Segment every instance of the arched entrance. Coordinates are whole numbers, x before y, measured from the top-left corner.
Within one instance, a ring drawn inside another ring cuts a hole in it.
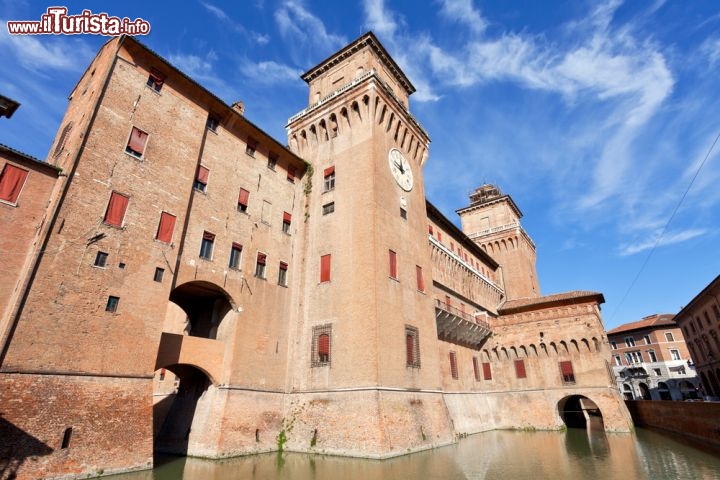
[[[632,400],[634,399],[634,395],[632,389],[632,388],[629,384],[625,383],[624,385],[623,383],[623,394],[624,400]]]
[[[658,385],[658,393],[661,401],[662,400],[671,400],[671,396],[669,387],[668,386],[665,382],[659,382]]]
[[[698,393],[696,388],[690,381],[684,380],[679,382],[678,387],[680,391],[683,400],[694,399],[698,399]]]
[[[188,455],[191,433],[200,431],[203,426],[196,416],[196,412],[211,385],[209,377],[199,369],[190,365],[179,364],[160,369],[156,374],[154,384],[153,426],[154,442],[154,451],[183,455]]]
[[[586,397],[581,395],[573,395],[562,399],[558,403],[558,413],[568,428],[598,428],[604,430],[601,412],[599,408],[593,401]]]
[[[229,294],[222,288],[212,283],[203,281],[191,281],[178,286],[170,293],[170,301],[182,309],[184,313],[184,319],[181,314],[170,309],[166,321],[165,331],[170,331],[174,333],[182,333],[193,336],[211,339],[223,339],[225,327],[223,321],[231,311],[238,310]]]

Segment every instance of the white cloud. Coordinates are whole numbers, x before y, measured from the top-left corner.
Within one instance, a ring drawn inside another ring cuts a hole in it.
[[[659,236],[659,232],[651,237],[632,244],[627,244],[620,247],[620,256],[627,256],[642,252],[653,248],[676,244],[695,238],[708,233],[706,229],[691,229],[683,231],[677,232],[670,234],[667,233],[658,240]]]
[[[255,82],[263,84],[275,84],[290,81],[297,82],[299,77],[302,73],[300,70],[271,61],[262,61],[257,63],[249,62],[245,62],[241,67],[241,73]]]
[[[205,8],[211,13],[219,19],[223,21],[232,22],[229,16],[220,8],[208,3],[200,1],[201,5]]]
[[[442,6],[440,13],[447,18],[459,23],[466,24],[474,33],[482,33],[486,28],[488,23],[483,17],[480,11],[475,9],[471,0],[441,0]]]
[[[712,38],[709,38],[704,41],[700,48],[700,52],[707,60],[707,61],[712,68],[720,63],[720,38],[716,37]]]
[[[10,35],[5,28],[0,28],[0,47],[8,48],[23,67],[36,71],[51,69],[74,71],[82,71],[93,57],[95,52],[86,41],[78,38],[54,38],[47,36]],[[0,19],[0,24],[6,24],[6,20]]]
[[[343,36],[330,33],[320,19],[305,8],[299,1],[291,0],[285,0],[275,13],[275,19],[282,36],[287,40],[294,42],[298,42],[303,45],[310,45],[321,49],[321,51],[333,51],[343,47],[348,42]]]
[[[365,26],[381,37],[381,40],[386,38],[390,40],[394,39],[398,25],[396,19],[397,15],[393,12],[387,10],[384,4],[384,0],[365,0],[363,3],[365,14]]]
[[[213,68],[213,62],[217,59],[217,55],[211,50],[204,58],[193,54],[185,54],[181,53],[168,55],[168,60],[187,75],[194,78],[208,78],[214,76],[212,72]]]
[[[231,27],[235,31],[244,35],[253,41],[261,45],[267,44],[271,38],[266,34],[261,34],[248,29],[238,22],[234,21],[225,11],[218,7],[207,2],[201,1],[201,5],[217,18]]]

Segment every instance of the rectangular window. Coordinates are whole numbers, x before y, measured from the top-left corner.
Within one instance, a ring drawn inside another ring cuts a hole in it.
[[[642,355],[640,351],[632,351],[630,352],[626,352],[625,354],[628,364],[638,363],[642,363],[643,361]]]
[[[28,171],[9,164],[6,164],[0,174],[0,200],[14,204],[16,204],[19,196],[29,172]]]
[[[429,225],[428,228],[430,237],[431,236],[433,235],[433,229],[432,225]]]
[[[473,360],[473,367],[475,380],[478,381],[480,380],[480,374],[479,367],[478,358],[474,356],[472,360]]]
[[[201,165],[198,169],[195,180],[193,186],[194,189],[203,193],[206,193],[209,175],[209,169]]]
[[[404,219],[407,219],[407,210],[401,207],[400,208],[400,217]]]
[[[149,75],[146,85],[151,88],[156,92],[160,92],[164,83],[165,75],[153,68],[152,68]]]
[[[610,344],[611,344],[611,348],[614,350],[615,350],[619,347],[617,347],[617,343],[615,341],[611,341]]]
[[[615,355],[614,358],[615,364],[616,366],[620,366],[622,365],[622,361],[620,356],[619,355]]]
[[[231,251],[229,261],[229,268],[237,270],[241,270],[241,265],[242,245],[237,243],[233,242],[231,247]]]
[[[266,279],[266,254],[258,251],[256,262],[256,267],[255,276],[262,279]]]
[[[98,251],[96,255],[96,259],[95,260],[94,265],[98,267],[106,267],[107,263],[108,254],[105,252]]]
[[[245,151],[248,156],[254,157],[256,150],[258,142],[252,138],[248,138]]]
[[[654,350],[648,350],[648,354],[650,362],[657,362],[657,358],[655,353]]]
[[[288,166],[287,173],[287,180],[292,183],[296,182],[295,181],[295,168],[292,166]]]
[[[275,152],[270,152],[268,156],[267,167],[272,170],[275,170],[277,164],[278,156]]]
[[[405,325],[406,363],[406,367],[416,368],[420,368],[419,334],[418,329],[414,327]]]
[[[625,337],[625,339],[624,340],[627,347],[634,347],[635,345],[635,341],[633,337]]]
[[[667,332],[665,333],[666,341],[669,342],[673,342],[674,340],[673,334],[671,332]]]
[[[237,209],[241,212],[247,212],[249,201],[249,191],[245,189],[241,188],[239,193]]]
[[[425,286],[423,272],[422,267],[416,265],[416,272],[417,290],[421,292],[425,292]]]
[[[261,213],[261,221],[267,225],[270,225],[270,223],[272,216],[272,204],[268,201],[263,199],[263,203]]]
[[[290,229],[292,218],[291,214],[287,212],[283,212],[283,218],[282,231],[287,234],[290,234]]]
[[[154,275],[154,281],[157,282],[162,282],[164,274],[164,269],[159,267],[156,267]]]
[[[113,191],[110,198],[103,220],[105,224],[117,227],[122,227],[123,221],[129,201],[129,197],[120,193]]]
[[[331,279],[331,254],[321,256],[320,269],[320,281],[321,283],[325,282],[329,282]]]
[[[680,354],[679,350],[675,349],[670,349],[670,352],[672,360],[681,360]]]
[[[452,351],[449,352],[450,367],[451,371],[451,375],[453,379],[458,379],[457,359],[456,352]]]
[[[574,374],[573,369],[572,362],[568,361],[561,361],[559,363],[561,375],[564,384],[574,384],[575,382]]]
[[[651,344],[651,340],[649,336],[650,335],[644,335],[643,338],[646,345],[647,345]]]
[[[332,326],[328,324],[319,326],[313,327],[313,333],[311,353],[311,367],[316,367],[329,366],[331,361]]]
[[[219,125],[219,119],[213,115],[209,115],[207,119],[206,124],[206,128],[212,131],[212,132],[216,132]]]
[[[438,240],[438,241],[442,242],[442,232],[440,231],[437,232]]]
[[[324,205],[323,204],[322,210],[322,214],[325,215],[329,214],[334,212],[335,208],[335,206],[334,202],[331,202]]]
[[[287,286],[287,278],[288,264],[285,262],[280,262],[279,266],[278,279],[278,285],[285,286]]]
[[[106,309],[104,309],[108,312],[116,312],[118,307],[119,301],[119,297],[113,296],[109,296],[106,305]]]
[[[396,280],[398,279],[397,268],[397,259],[396,252],[389,250],[389,276],[394,279]]]
[[[483,365],[483,376],[484,380],[492,380],[492,377],[491,366],[489,362],[483,362],[482,367]]]
[[[161,214],[160,220],[156,234],[156,239],[163,242],[167,243],[171,243],[173,237],[174,227],[175,227],[176,217],[173,215],[163,211]]]
[[[333,190],[335,187],[335,167],[331,166],[324,170],[324,190],[325,192]]]
[[[526,372],[525,368],[524,361],[523,359],[516,359],[514,362],[515,370],[517,379],[518,378],[526,378]]]
[[[136,157],[140,158],[143,156],[146,145],[148,134],[141,130],[136,127],[133,127],[131,133],[128,143],[126,147],[126,152]]]
[[[215,237],[215,235],[209,232],[204,231],[202,239],[200,252],[199,257],[206,260],[212,260],[212,255]]]

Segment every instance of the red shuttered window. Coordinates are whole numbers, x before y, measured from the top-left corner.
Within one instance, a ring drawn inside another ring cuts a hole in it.
[[[329,282],[331,278],[331,256],[332,255],[329,254],[321,256],[320,273],[320,282]]]
[[[483,376],[484,380],[490,380],[492,379],[491,366],[489,362],[483,362],[482,367],[483,365]]]
[[[425,286],[423,272],[422,267],[418,266],[416,266],[416,273],[417,287],[418,291],[423,292],[425,291]]]
[[[389,276],[394,279],[398,280],[397,269],[397,256],[395,251],[389,250]]]
[[[245,189],[241,188],[239,193],[238,202],[238,211],[245,212],[247,211],[247,209],[249,201],[249,191]]]
[[[113,191],[110,198],[104,217],[104,223],[117,227],[122,227],[123,221],[129,201],[129,197],[125,195]]]
[[[145,149],[148,135],[147,133],[133,126],[126,150],[126,152],[131,154],[137,157],[142,157]]]
[[[476,381],[478,381],[480,380],[480,376],[478,360],[477,357],[473,357],[473,362],[474,376]]]
[[[156,239],[169,244],[172,240],[176,219],[175,216],[166,212],[162,212],[156,235]]]
[[[560,369],[562,378],[564,383],[575,383],[575,381],[572,363],[571,361],[563,361],[559,362]]]
[[[457,359],[456,352],[452,351],[449,354],[450,365],[452,378],[454,379],[458,379]]]
[[[517,378],[526,378],[526,372],[525,368],[524,361],[523,359],[516,359],[514,362],[515,369]]]
[[[28,171],[6,163],[0,175],[0,200],[15,204],[16,203],[26,179],[28,175]]]

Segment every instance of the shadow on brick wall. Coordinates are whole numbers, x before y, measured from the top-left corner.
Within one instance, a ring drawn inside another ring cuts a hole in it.
[[[0,416],[0,480],[11,480],[16,478],[18,470],[25,460],[47,455],[53,452],[52,448]]]

